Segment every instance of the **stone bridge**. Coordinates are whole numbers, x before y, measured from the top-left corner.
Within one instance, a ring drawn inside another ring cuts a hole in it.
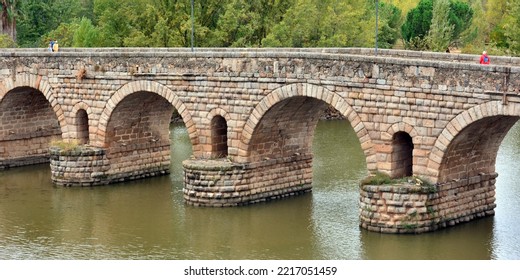
[[[367,168],[371,174],[385,173],[394,178],[414,176],[430,183],[424,184],[414,178],[388,185],[364,185],[360,187],[360,225],[370,230],[384,232],[424,232],[495,214],[495,161],[501,141],[520,116],[520,58],[492,57],[492,65],[479,65],[477,56],[454,54],[381,50],[376,57],[371,49],[197,49],[193,52],[187,49],[65,49],[56,54],[40,49],[1,49],[0,55],[0,169],[50,161],[53,181],[58,185],[87,186],[111,183],[168,173],[170,166],[169,124],[173,111],[178,112],[186,125],[193,148],[193,158],[184,162],[185,198],[188,204],[204,206],[234,206],[268,200],[310,191],[312,182],[312,141],[317,122],[326,108],[333,107],[347,119],[354,129],[366,158]]]

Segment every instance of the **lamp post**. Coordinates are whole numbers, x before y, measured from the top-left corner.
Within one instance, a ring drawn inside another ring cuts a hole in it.
[[[194,0],[191,0],[191,50],[193,53],[194,49]]]
[[[376,5],[375,9],[376,13],[375,26],[375,56],[377,56],[378,48],[378,5],[378,0],[376,0]]]

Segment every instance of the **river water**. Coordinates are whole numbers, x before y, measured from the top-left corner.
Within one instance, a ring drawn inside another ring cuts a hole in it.
[[[369,232],[358,228],[358,183],[366,174],[366,164],[358,140],[347,121],[322,121],[318,125],[314,142],[314,177],[312,193],[288,199],[234,208],[200,208],[184,205],[182,193],[182,161],[191,155],[191,147],[185,126],[175,125],[171,126],[172,148],[172,171],[171,175],[106,186],[89,187],[56,187],[51,183],[49,164],[0,171],[0,259],[247,259],[337,259],[348,260],[371,259],[520,259],[520,150],[520,125],[511,130],[501,146],[497,162],[498,179],[496,216],[421,235],[394,235]]]

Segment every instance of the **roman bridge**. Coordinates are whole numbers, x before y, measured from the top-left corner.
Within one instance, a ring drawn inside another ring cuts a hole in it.
[[[376,57],[371,49],[195,49],[64,49],[58,53],[50,53],[42,49],[1,49],[0,55],[0,169],[50,161],[52,179],[57,185],[84,186],[106,184],[168,173],[170,166],[169,124],[173,111],[178,112],[187,128],[193,149],[193,157],[184,162],[184,195],[188,204],[204,206],[233,206],[268,200],[310,191],[312,182],[312,141],[316,124],[325,109],[332,107],[345,117],[354,129],[366,158],[367,168],[371,174],[385,173],[396,179],[414,175],[429,184],[411,178],[411,183],[369,184],[360,187],[360,225],[370,230],[385,232],[424,232],[495,214],[495,160],[502,139],[520,117],[520,58],[492,57],[492,65],[478,65],[478,56],[454,54],[381,50]]]

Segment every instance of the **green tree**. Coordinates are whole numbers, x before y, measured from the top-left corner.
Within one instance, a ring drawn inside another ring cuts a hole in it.
[[[94,11],[95,19],[100,36],[99,41],[100,46],[111,47],[119,47],[123,46],[124,40],[131,32],[132,27],[131,23],[136,14],[133,12],[142,11],[142,7],[138,7],[139,1],[111,0],[94,0]]]
[[[244,0],[231,0],[226,7],[224,14],[219,19],[217,26],[212,35],[213,39],[210,40],[211,45],[216,46],[229,47],[227,46],[238,47],[244,47],[259,46],[261,38],[258,36],[262,27],[260,15],[256,9],[255,11],[254,1]]]
[[[68,23],[64,23],[60,24],[57,28],[47,33],[40,38],[38,45],[46,48],[51,40],[58,40],[60,47],[69,47],[74,45],[74,35],[78,29],[80,24],[77,18],[75,21]]]
[[[79,23],[77,28],[73,34],[73,40],[72,47],[95,47],[99,45],[99,32],[97,28],[93,25],[90,19],[83,17]]]
[[[366,30],[374,30],[375,23],[373,10],[369,9],[367,0],[348,0],[344,1],[336,0],[297,0],[287,11],[282,20],[274,26],[270,33],[262,40],[262,46],[279,47],[283,46],[288,47],[337,47],[360,46],[371,46],[374,42],[374,33]]]
[[[55,15],[50,4],[50,1],[32,0],[25,0],[27,1],[22,1],[20,9],[20,15],[17,28],[19,35],[18,41],[20,46],[27,47],[35,47],[39,46],[39,42],[42,35],[56,28],[58,26],[54,26],[55,19]]]
[[[383,2],[379,2],[379,13],[378,36],[378,46],[382,48],[392,48],[400,37],[400,27],[402,22],[401,19],[401,10],[397,7],[392,4],[385,3]]]
[[[449,1],[449,14],[448,19],[449,25],[453,26],[452,38],[450,43],[458,42],[462,40],[461,35],[462,37],[463,32],[467,30],[471,25],[472,19],[474,14],[473,10],[469,4],[461,1],[455,0]]]
[[[0,0],[0,34],[6,34],[11,37],[14,42],[17,38],[16,22],[17,4],[16,0]]]
[[[406,20],[402,27],[402,34],[405,41],[405,47],[412,49],[438,49],[447,43],[442,41],[447,40],[446,35],[451,34],[448,45],[454,42],[460,41],[461,34],[470,26],[473,14],[471,7],[466,3],[457,0],[449,2],[449,9],[447,19],[445,13],[445,8],[439,13],[435,23],[432,23],[433,13],[433,0],[421,0],[416,8],[412,9],[407,15]],[[438,30],[431,30],[432,27]],[[446,7],[446,4],[441,5]],[[432,41],[433,38],[435,42]]]
[[[63,26],[78,20],[82,17],[92,18],[92,10],[93,0],[24,0],[19,2],[19,14],[17,24],[17,31],[19,35],[18,40],[19,45],[25,47],[33,47],[42,46],[42,37],[49,38],[48,34],[59,28],[63,31]],[[49,43],[47,41],[44,45]]]
[[[307,47],[315,45],[315,42],[319,39],[318,28],[318,10],[313,0],[297,0],[294,6],[290,7],[285,15],[283,20],[274,26],[271,33],[267,35],[265,39],[262,40],[262,45],[266,47]]]
[[[448,48],[453,37],[454,31],[454,25],[448,20],[450,15],[450,5],[449,0],[436,0],[433,6],[433,11],[432,22],[430,28],[429,34],[428,36],[431,50],[436,51],[443,51]]]
[[[431,22],[433,15],[433,4],[432,0],[421,0],[417,6],[409,11],[406,17],[406,21],[404,23],[401,28],[403,38],[406,42],[410,42],[417,39],[422,40],[426,37],[430,28]]]
[[[513,54],[520,55],[520,1],[512,1],[508,3],[509,12],[507,18],[507,23],[504,27],[504,33],[507,37],[507,41],[510,49]]]

